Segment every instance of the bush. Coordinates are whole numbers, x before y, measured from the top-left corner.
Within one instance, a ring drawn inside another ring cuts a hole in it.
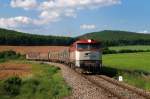
[[[137,52],[137,50],[124,49],[117,52],[120,53],[130,53]]]
[[[29,94],[35,94],[38,90],[39,92],[38,88],[40,85],[40,80],[35,78],[31,78],[33,79],[28,79],[23,82],[21,91],[24,93]]]
[[[16,52],[12,51],[2,51],[4,52],[0,52],[0,58],[2,58],[11,56],[16,55]]]
[[[3,88],[5,93],[12,96],[15,96],[19,94],[21,85],[22,85],[22,81],[21,78],[14,76],[15,77],[11,77],[5,80],[3,84]]]
[[[103,50],[103,54],[114,54],[119,53],[115,50],[111,50],[107,49],[108,50]]]
[[[0,52],[0,59],[15,59],[20,57],[21,55],[20,54],[15,52],[16,51],[13,51],[9,50],[11,51],[6,51]]]

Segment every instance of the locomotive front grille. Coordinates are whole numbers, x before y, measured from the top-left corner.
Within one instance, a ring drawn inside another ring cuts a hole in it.
[[[89,60],[91,61],[87,60],[87,62],[85,59],[84,61],[80,61],[81,66],[85,66],[83,67],[90,66],[99,66],[100,62],[101,61],[93,61]]]
[[[88,60],[84,61],[86,60],[82,61],[84,60],[80,61],[80,68],[81,68],[86,71],[93,72],[94,73],[95,72],[99,72],[101,67],[101,61],[99,60],[93,60],[95,61],[91,60]]]

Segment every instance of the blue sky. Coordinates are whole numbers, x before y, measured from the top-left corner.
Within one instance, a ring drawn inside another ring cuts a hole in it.
[[[20,31],[37,34],[52,35],[58,35],[73,36],[82,35],[82,34],[96,31],[107,30],[122,30],[129,31],[146,33],[150,33],[150,0],[0,0],[0,27],[3,28],[13,29],[19,31]]]

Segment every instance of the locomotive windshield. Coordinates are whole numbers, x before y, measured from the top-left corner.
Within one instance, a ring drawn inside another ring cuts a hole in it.
[[[98,44],[77,44],[77,49],[80,50],[86,50],[99,49],[100,47],[100,45]]]

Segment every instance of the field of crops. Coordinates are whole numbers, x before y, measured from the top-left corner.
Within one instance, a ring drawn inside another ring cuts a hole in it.
[[[150,46],[148,45],[137,45],[133,46],[121,46],[117,47],[119,46],[113,47],[109,47],[110,50],[116,50],[116,51],[128,49],[133,50],[150,50]]]
[[[25,77],[31,74],[31,68],[30,64],[21,64],[20,62],[20,64],[12,62],[4,62],[6,63],[1,63],[0,66],[0,79],[4,79],[8,77],[13,76]]]
[[[114,54],[104,55],[103,58],[103,62],[105,66],[108,66],[120,69],[135,70],[140,70],[148,72],[150,72],[150,60],[149,62],[150,56],[150,52],[146,52],[142,53],[136,53],[120,54]]]
[[[103,55],[103,63],[105,68],[107,68],[106,71],[110,74],[115,76],[113,77],[117,77],[119,75],[123,76],[125,82],[127,83],[135,86],[141,88],[148,90],[150,90],[150,60],[149,62],[150,56],[150,52],[142,52],[140,53],[131,53],[117,54],[113,54]]]
[[[51,51],[55,51],[62,50],[68,48],[67,46],[0,46],[0,52],[8,50],[12,50],[18,53],[24,54],[32,52],[49,53],[47,52]]]

